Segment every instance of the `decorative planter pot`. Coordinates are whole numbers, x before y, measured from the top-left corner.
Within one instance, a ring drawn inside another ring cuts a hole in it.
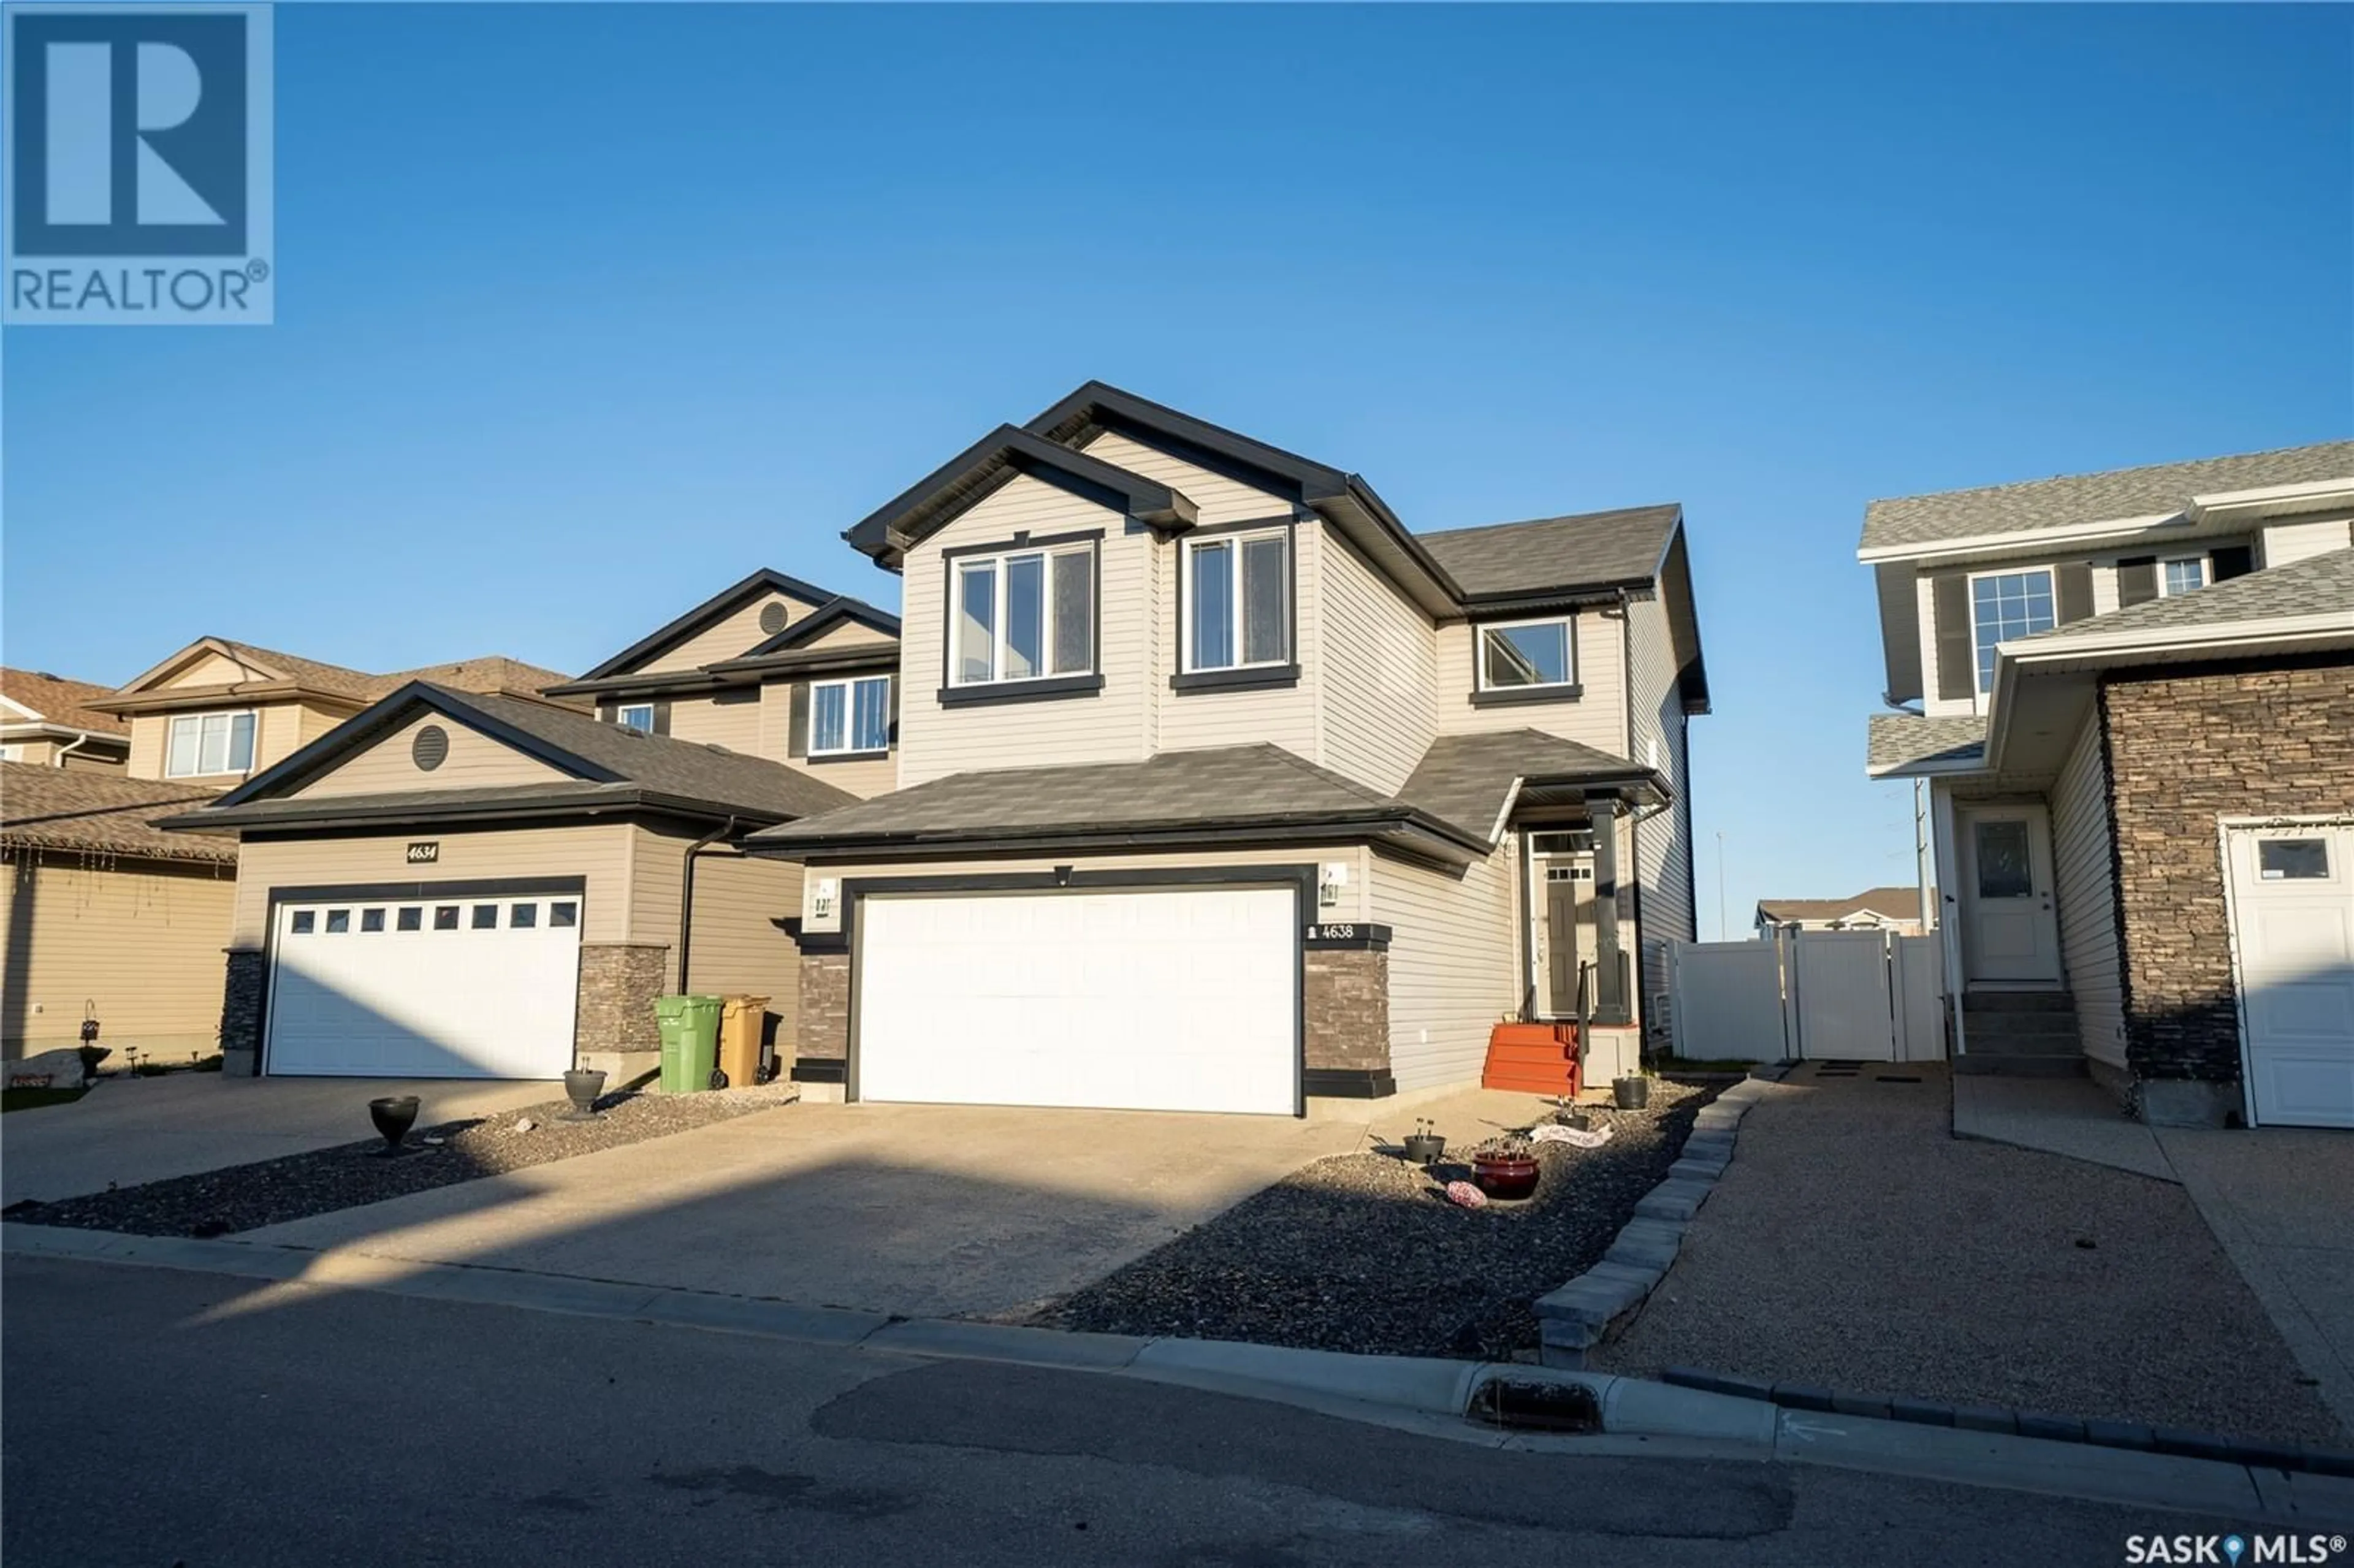
[[[386,1141],[386,1148],[379,1152],[387,1155],[401,1153],[403,1141],[418,1117],[420,1101],[416,1096],[376,1097],[368,1103],[372,1123]]]
[[[587,1120],[595,1119],[594,1101],[602,1095],[607,1075],[603,1070],[568,1070],[564,1075],[565,1090],[574,1107],[566,1119]]]
[[[1534,1156],[1475,1153],[1471,1158],[1474,1179],[1478,1187],[1490,1198],[1508,1201],[1526,1199],[1533,1193],[1539,1181],[1540,1168]]]
[[[1587,1112],[1580,1111],[1563,1111],[1555,1117],[1557,1124],[1568,1128],[1580,1131],[1591,1130],[1591,1118]]]
[[[1617,1108],[1627,1110],[1639,1110],[1648,1107],[1649,1079],[1639,1075],[1614,1078],[1613,1088],[1615,1103]]]
[[[1445,1138],[1435,1134],[1408,1136],[1403,1141],[1405,1158],[1410,1162],[1426,1166],[1434,1162],[1443,1155],[1446,1144]]]

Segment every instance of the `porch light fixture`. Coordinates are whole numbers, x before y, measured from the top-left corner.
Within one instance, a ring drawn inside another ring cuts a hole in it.
[[[1349,867],[1346,863],[1326,863],[1320,866],[1318,891],[1318,905],[1320,908],[1336,907],[1341,900],[1341,890],[1347,886],[1350,879]]]

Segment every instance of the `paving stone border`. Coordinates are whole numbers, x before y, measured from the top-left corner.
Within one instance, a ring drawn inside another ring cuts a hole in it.
[[[1681,1151],[1666,1176],[1642,1199],[1599,1263],[1532,1303],[1541,1330],[1541,1360],[1547,1366],[1584,1369],[1589,1349],[1608,1338],[1632,1318],[1671,1267],[1689,1225],[1732,1160],[1738,1124],[1770,1082],[1779,1081],[1788,1071],[1787,1063],[1759,1067],[1700,1110]]]
[[[1764,1402],[1784,1408],[1993,1433],[2354,1478],[2354,1452],[2309,1446],[2240,1439],[2183,1428],[2062,1416],[2002,1406],[1955,1404],[1893,1395],[1846,1393],[1814,1385],[1673,1366],[1661,1370],[1660,1381],[1671,1385]]]

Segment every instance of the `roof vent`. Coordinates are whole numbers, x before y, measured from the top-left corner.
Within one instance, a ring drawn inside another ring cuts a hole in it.
[[[448,732],[439,724],[428,724],[418,730],[413,736],[411,749],[412,760],[419,770],[429,772],[437,769],[447,758],[450,745]]]
[[[758,615],[758,625],[763,633],[773,636],[784,630],[789,623],[789,609],[782,600],[772,600],[763,606]]]

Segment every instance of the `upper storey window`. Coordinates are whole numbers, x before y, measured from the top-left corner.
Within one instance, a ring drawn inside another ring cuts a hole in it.
[[[949,678],[951,686],[976,686],[1088,674],[1095,664],[1096,546],[1092,542],[957,557],[952,567]]]
[[[2048,567],[2026,570],[1980,574],[1970,578],[1978,689],[1981,694],[1990,690],[1998,646],[2002,642],[2049,630],[2056,624],[2053,576]]]
[[[1185,542],[1182,591],[1187,609],[1183,647],[1187,673],[1283,665],[1290,662],[1290,530],[1282,526],[1271,530],[1228,534]]]
[[[1479,686],[1482,691],[1506,691],[1573,685],[1576,680],[1571,620],[1564,617],[1528,621],[1479,627]]]
[[[247,773],[252,769],[257,714],[248,711],[177,715],[171,720],[165,773],[170,777],[196,777]]]

